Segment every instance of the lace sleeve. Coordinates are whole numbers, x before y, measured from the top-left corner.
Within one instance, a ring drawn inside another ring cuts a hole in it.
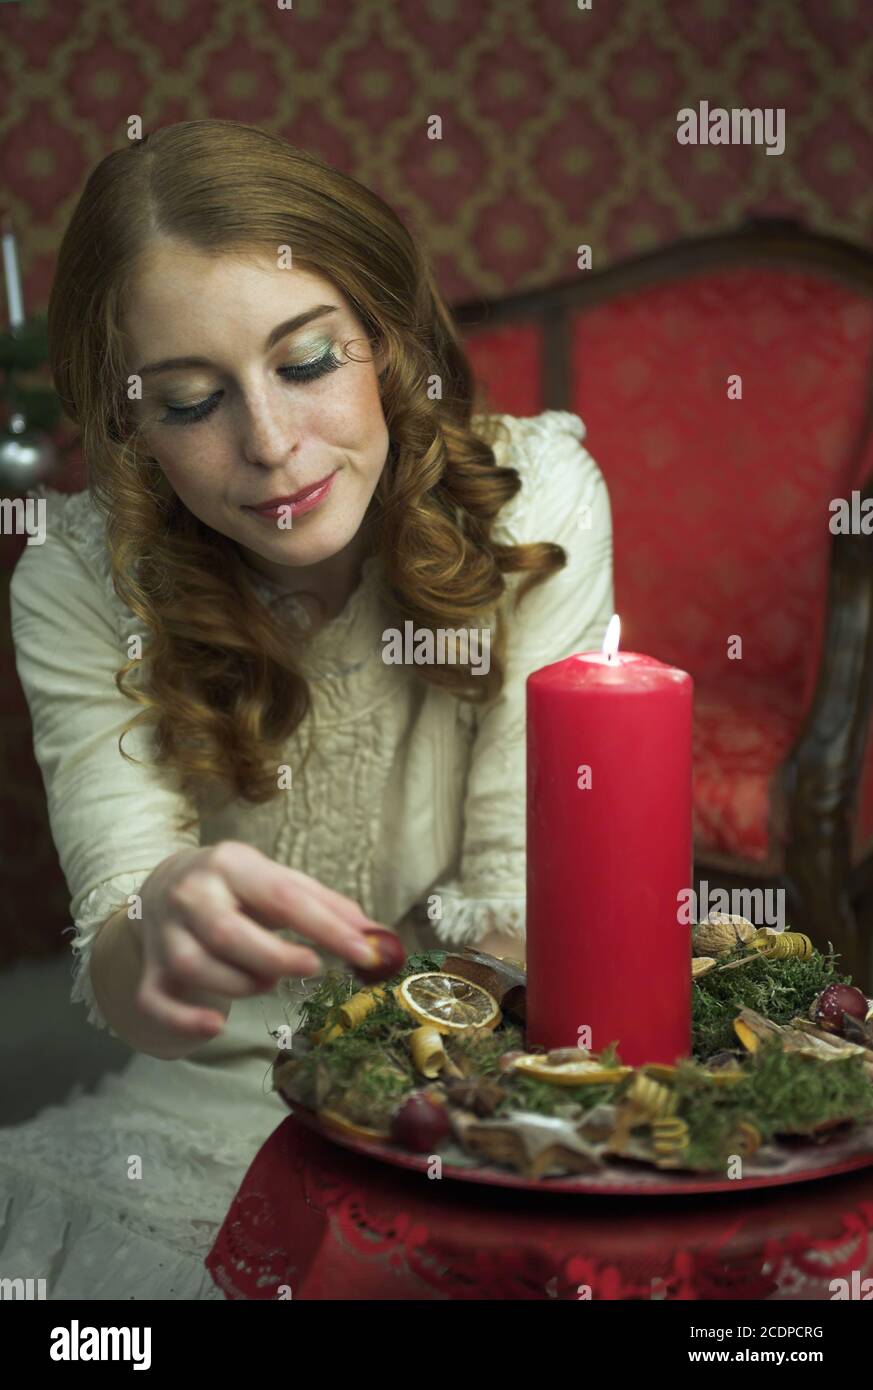
[[[90,958],[94,940],[101,925],[108,917],[127,905],[130,896],[137,893],[146,875],[142,871],[135,873],[123,873],[73,898],[70,908],[73,925],[66,930],[73,933],[71,946],[74,956],[71,1001],[85,1004],[89,1023],[98,1028],[106,1028],[113,1036],[117,1036],[104,1017],[96,1001],[90,977]]]
[[[117,690],[113,676],[125,660],[127,635],[136,630],[134,617],[114,603],[88,555],[81,555],[64,530],[62,505],[55,511],[50,500],[45,544],[24,550],[11,581],[12,632],[18,673],[30,709],[36,759],[42,772],[52,834],[70,894],[76,959],[72,999],[88,1004],[90,1022],[105,1027],[90,987],[89,959],[94,936],[105,917],[124,904],[157,864],[179,849],[199,845],[199,829],[181,830],[180,821],[194,813],[191,805],[159,770],[148,765],[152,749],[150,730],[132,730],[124,738],[124,749],[140,762],[128,762],[119,751],[117,738],[137,707]]]
[[[564,568],[527,594],[514,613],[509,609],[506,678],[499,699],[477,716],[465,800],[461,860],[458,871],[431,889],[433,931],[443,942],[474,944],[494,930],[523,940],[525,927],[526,867],[526,678],[532,671],[577,652],[600,647],[613,607],[612,532],[608,491],[599,469],[582,444],[586,429],[578,416],[565,412],[546,412],[536,418],[512,421],[515,448],[507,461],[522,474],[523,488],[503,511],[493,534],[503,542],[555,541],[563,547],[568,558]]]

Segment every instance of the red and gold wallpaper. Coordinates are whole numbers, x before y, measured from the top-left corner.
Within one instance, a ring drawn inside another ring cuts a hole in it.
[[[242,119],[279,133],[374,187],[427,241],[444,291],[454,301],[542,286],[573,277],[579,243],[592,246],[594,269],[683,236],[734,225],[750,214],[782,215],[865,244],[873,235],[873,10],[868,0],[587,0],[452,0],[124,0],[8,0],[0,6],[0,181],[19,233],[28,305],[36,311],[46,304],[56,247],[87,170],[126,138],[128,117],[140,115],[145,128],[203,116]],[[785,150],[777,158],[752,145],[682,147],[677,141],[677,111],[703,101],[726,108],[764,106],[785,110]],[[429,119],[441,119],[441,139],[429,139]]]

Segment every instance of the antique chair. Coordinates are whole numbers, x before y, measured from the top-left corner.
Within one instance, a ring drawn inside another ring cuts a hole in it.
[[[873,742],[869,737],[873,668],[873,535],[830,533],[830,500],[873,497],[873,254],[781,221],[756,221],[731,234],[687,241],[599,273],[581,270],[570,284],[456,310],[479,379],[492,408],[520,415],[561,408],[583,417],[589,447],[606,478],[613,509],[616,593],[625,649],[644,651],[689,671],[695,679],[694,818],[695,878],[715,887],[762,891],[746,901],[769,901],[762,890],[784,889],[785,918],[822,947],[832,942],[857,980],[868,978],[870,937],[857,921],[856,899],[873,881]],[[729,659],[729,638],[742,637],[742,660]],[[728,381],[740,376],[742,398],[729,398]]]

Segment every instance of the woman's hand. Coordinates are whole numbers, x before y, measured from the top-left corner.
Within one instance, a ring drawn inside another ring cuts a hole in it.
[[[142,919],[134,923],[143,951],[143,971],[136,1002],[142,1012],[174,1032],[193,1038],[212,1038],[223,1029],[232,1000],[269,991],[282,976],[309,976],[321,972],[321,958],[307,946],[285,942],[274,934],[279,929],[291,929],[323,949],[360,966],[375,964],[374,953],[362,930],[374,924],[355,902],[301,872],[277,864],[252,846],[229,840],[202,849],[182,851],[161,862],[141,886]]]

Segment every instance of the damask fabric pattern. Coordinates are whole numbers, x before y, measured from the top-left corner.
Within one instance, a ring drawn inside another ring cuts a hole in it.
[[[495,445],[497,461],[518,468],[523,487],[501,513],[493,535],[503,543],[554,540],[567,551],[566,567],[524,598],[510,624],[505,691],[470,722],[469,707],[413,678],[413,672],[381,661],[381,636],[388,622],[378,563],[370,563],[343,613],[311,636],[301,660],[313,695],[314,738],[309,759],[302,767],[294,739],[284,759],[294,770],[292,789],[260,808],[237,802],[201,824],[202,843],[238,838],[352,896],[375,918],[395,927],[408,950],[440,942],[477,941],[489,931],[524,932],[524,707],[526,675],[539,666],[600,645],[613,607],[609,499],[597,466],[583,446],[584,424],[569,412],[547,412],[530,420],[502,416],[504,435]],[[249,1161],[280,1118],[279,1101],[262,1088],[275,1047],[269,1031],[298,1019],[300,994],[291,984],[266,998],[235,1001],[225,1031],[184,1060],[166,1063],[138,1054],[123,1073],[20,1126],[0,1130],[0,1190],[7,1205],[0,1241],[6,1267],[48,1278],[51,1296],[164,1298],[212,1296],[204,1281],[203,1258]],[[113,591],[97,517],[85,496],[49,497],[48,538],[39,555],[27,550],[13,577],[13,629],[59,854],[69,880],[79,962],[74,996],[88,1004],[92,1023],[102,1023],[86,967],[95,929],[167,852],[197,839],[176,838],[171,822],[180,805],[171,787],[120,760],[116,732],[130,711],[111,681],[131,620]],[[443,918],[428,929],[419,909],[430,892],[442,900]],[[142,1176],[130,1175],[131,1155],[142,1159]],[[282,602],[281,593],[264,591],[265,602]]]
[[[718,270],[629,293],[577,314],[573,327],[573,406],[587,421],[590,442],[608,484],[614,513],[616,602],[627,648],[645,651],[691,672],[695,679],[695,849],[702,862],[779,873],[785,829],[773,780],[802,726],[818,677],[831,551],[831,499],[847,498],[873,476],[873,438],[858,452],[869,398],[873,355],[873,300],[824,276],[775,267]],[[856,859],[873,847],[873,743],[867,754],[854,831]],[[741,397],[732,400],[728,387],[739,379]],[[741,660],[729,642],[742,639]]]
[[[595,269],[676,237],[731,226],[750,214],[792,216],[817,229],[869,244],[873,222],[873,103],[873,20],[867,0],[822,5],[821,0],[670,0],[594,1],[588,11],[567,0],[450,0],[431,6],[412,0],[363,0],[341,5],[301,0],[284,9],[274,0],[92,0],[0,5],[0,45],[6,54],[0,91],[0,173],[23,244],[23,267],[30,306],[44,307],[63,226],[88,170],[108,150],[124,145],[130,115],[141,115],[146,129],[203,116],[243,120],[276,132],[377,188],[430,246],[441,285],[452,300],[542,286],[574,276],[578,243],[591,244]],[[676,112],[703,100],[712,106],[785,108],[785,152],[770,158],[760,146],[679,145]],[[442,119],[442,139],[428,138],[432,116]]]

